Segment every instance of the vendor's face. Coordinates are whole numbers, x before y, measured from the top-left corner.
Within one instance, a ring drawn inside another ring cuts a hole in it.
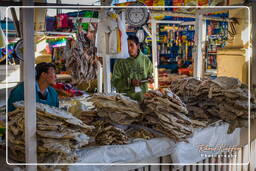
[[[139,48],[139,44],[138,46],[134,41],[130,40],[128,40],[128,47],[129,55],[132,57],[137,57]]]
[[[56,84],[56,76],[55,69],[52,67],[50,67],[47,73],[44,73],[45,80],[46,80],[49,85],[53,85]]]

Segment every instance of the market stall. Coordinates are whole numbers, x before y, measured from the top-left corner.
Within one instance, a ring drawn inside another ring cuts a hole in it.
[[[82,24],[83,16],[74,22],[77,24],[76,37],[66,41],[64,50],[55,46],[63,43],[63,36],[58,35],[47,42],[56,48],[51,53],[51,61],[59,64],[59,72],[63,71],[64,66],[70,70],[68,78],[59,76],[60,80],[66,80],[61,84],[57,84],[55,88],[65,92],[68,98],[62,99],[60,109],[46,105],[35,103],[34,80],[34,50],[28,48],[33,46],[33,16],[29,16],[31,9],[24,9],[24,16],[32,19],[24,21],[24,75],[30,77],[24,77],[25,87],[25,101],[15,103],[16,110],[8,113],[9,120],[8,137],[8,154],[10,161],[15,163],[19,162],[34,163],[40,162],[38,169],[47,170],[60,168],[64,170],[65,166],[58,165],[43,166],[43,163],[96,163],[100,164],[107,163],[147,163],[153,158],[170,155],[173,163],[192,163],[199,162],[207,158],[207,155],[218,155],[221,151],[209,151],[205,153],[199,146],[203,144],[212,148],[223,144],[236,147],[240,145],[240,128],[248,125],[247,121],[256,117],[256,98],[254,94],[249,95],[250,100],[248,104],[248,87],[235,78],[220,77],[215,80],[207,79],[202,79],[203,59],[203,47],[206,27],[199,27],[205,19],[211,20],[216,19],[209,16],[203,16],[204,10],[195,9],[196,13],[185,17],[194,17],[196,22],[188,25],[195,25],[196,51],[194,58],[194,78],[174,79],[168,89],[158,89],[158,53],[156,33],[156,24],[163,22],[155,19],[154,8],[150,9],[152,32],[145,28],[152,36],[152,58],[154,69],[154,87],[144,95],[144,100],[140,103],[121,94],[112,92],[110,65],[110,58],[125,58],[128,52],[127,48],[124,43],[127,38],[125,24],[125,9],[120,7],[110,11],[104,8],[100,10],[86,7],[84,11],[97,11],[99,15],[93,22],[85,18],[87,24]],[[70,170],[112,170],[112,166],[89,166],[73,165],[66,167]],[[93,34],[90,40],[89,31],[98,31],[97,39]],[[61,14],[58,18],[68,21],[67,14]],[[166,15],[171,14],[177,17],[182,14],[167,11]],[[104,94],[101,93],[102,82],[104,82]],[[184,52],[185,57],[189,57],[187,48]],[[101,73],[101,62],[103,66],[103,73]],[[98,86],[98,93],[93,93]],[[70,27],[66,25],[62,27],[66,29]],[[172,21],[163,21],[168,24]],[[72,84],[71,88],[66,81]],[[249,118],[248,111],[252,112]],[[126,168],[132,169],[140,166]],[[61,25],[68,22],[60,22]],[[65,61],[61,59],[65,55]],[[83,27],[87,28],[86,33]],[[92,85],[93,89],[89,90]]]

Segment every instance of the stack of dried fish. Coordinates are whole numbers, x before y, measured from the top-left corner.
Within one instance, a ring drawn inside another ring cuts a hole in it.
[[[145,118],[148,123],[152,125],[153,129],[155,129],[176,141],[180,141],[184,140],[189,137],[192,133],[192,124],[190,120],[186,115],[188,112],[185,105],[179,98],[179,97],[174,94],[168,89],[162,89],[164,90],[160,90],[150,91],[145,94],[143,104],[146,115]]]
[[[95,122],[94,123],[94,124],[96,128],[96,133],[95,140],[96,144],[101,145],[118,145],[127,144],[128,142],[128,136],[126,135],[124,131],[110,124],[109,123],[102,120],[100,120]]]
[[[151,139],[156,137],[156,135],[155,134],[144,128],[130,128],[130,129],[126,131],[126,135],[127,134],[129,138],[136,138]]]
[[[142,119],[143,112],[140,108],[138,102],[133,100],[128,97],[124,96],[120,94],[95,94],[87,101],[93,102],[94,106],[96,107],[98,116],[103,117],[101,118],[106,118],[115,123],[120,124],[128,125],[132,123],[141,119]]]
[[[96,55],[96,50],[95,46],[94,41],[90,40],[86,37],[82,31],[79,31],[77,35],[77,40],[72,42],[70,48],[66,48],[66,50],[65,54],[69,54],[71,55],[66,57],[66,65],[67,69],[71,71],[72,79],[73,84],[80,84],[83,82],[87,82],[96,79],[97,75],[97,67],[98,59]],[[67,52],[67,51],[71,51],[72,52]]]
[[[222,120],[228,122],[231,126],[228,132],[231,133],[237,127],[242,127],[247,125],[248,121],[248,113],[249,101],[251,108],[251,117],[252,119],[256,117],[256,98],[252,93],[250,99],[248,99],[248,87],[240,82],[238,79],[229,77],[219,77],[214,80],[205,80],[201,81],[194,78],[187,78],[179,80],[172,82],[170,87],[173,92],[177,94],[186,105],[190,115],[196,119],[208,120],[209,122],[221,119]]]
[[[72,113],[75,116],[84,122],[84,123],[89,124],[97,117],[97,111],[95,111],[95,108],[92,102],[88,102],[88,98],[86,97],[82,97],[84,98],[74,98],[69,101],[68,112]]]
[[[38,149],[37,147],[38,155],[38,163],[71,163],[75,162],[77,158],[75,150],[79,148],[88,144],[89,138],[86,134],[87,132],[91,132],[94,126],[89,126],[85,124],[80,120],[76,118],[69,113],[54,107],[49,106],[44,104],[37,103],[36,107],[37,109],[37,139]],[[8,137],[9,157],[14,160],[20,162],[25,162],[24,135],[24,102],[17,102],[14,104],[17,109],[14,111],[9,113],[9,120],[10,120],[8,124],[9,128]],[[53,166],[50,168],[46,168],[49,170],[54,168],[57,166]],[[47,169],[42,167],[41,167],[41,169]]]

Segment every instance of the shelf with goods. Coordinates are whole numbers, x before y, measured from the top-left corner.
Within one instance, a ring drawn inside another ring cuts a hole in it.
[[[195,31],[194,30],[194,26],[190,25],[182,26],[184,25],[172,24],[159,24],[158,28],[159,32],[159,40],[158,44],[159,56],[166,56],[171,61],[177,61],[178,56],[184,60],[192,60],[192,52],[194,44],[194,35]]]
[[[225,22],[207,21],[207,28],[206,47],[206,54],[205,58],[206,72],[210,72],[212,70],[216,70],[217,68],[217,57],[218,49],[220,49],[224,47],[228,38],[228,24],[229,23]]]

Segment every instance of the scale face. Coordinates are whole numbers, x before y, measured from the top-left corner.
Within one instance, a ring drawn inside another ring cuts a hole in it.
[[[147,8],[128,8],[126,11],[126,21],[127,21],[129,25],[136,27],[140,27],[147,23],[147,22],[149,18],[149,12]],[[144,4],[139,2],[136,2],[129,6],[144,6]]]

